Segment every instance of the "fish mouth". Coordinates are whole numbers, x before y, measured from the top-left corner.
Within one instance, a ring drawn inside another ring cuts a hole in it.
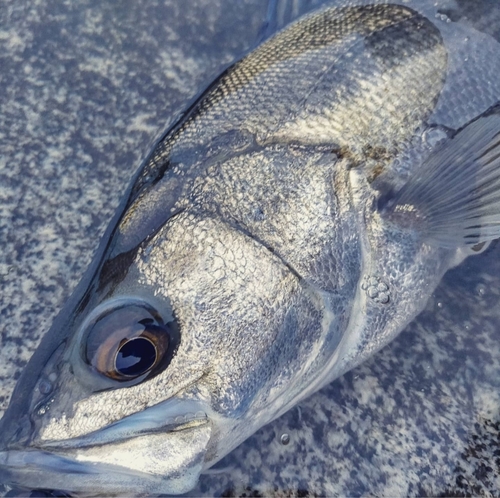
[[[57,441],[37,441],[35,445],[24,448],[13,448],[0,452],[0,482],[15,486],[36,489],[57,489],[75,493],[116,495],[147,494],[179,494],[187,492],[195,486],[204,467],[212,433],[212,424],[198,402],[170,400],[123,419],[100,430],[76,438]]]

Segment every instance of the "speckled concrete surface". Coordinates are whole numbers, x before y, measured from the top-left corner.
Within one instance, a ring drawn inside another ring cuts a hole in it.
[[[130,179],[157,136],[196,93],[228,63],[255,43],[267,10],[267,1],[188,0],[107,2],[86,0],[81,2],[42,0],[34,2],[5,0],[0,9],[0,408],[4,410],[19,373],[80,278]],[[261,430],[217,465],[212,474],[203,477],[194,495],[255,496],[500,496],[500,244],[494,244],[487,251],[448,273],[423,313],[397,340],[363,365],[343,377]],[[457,0],[442,8],[453,22],[469,23],[499,39],[499,33],[486,20],[500,12],[494,1]],[[281,435],[290,434],[290,444],[281,444]]]
[[[81,276],[127,185],[154,141],[194,95],[202,89],[235,57],[254,45],[266,11],[266,2],[259,0],[226,4],[193,0],[182,5],[178,2],[121,2],[119,9],[114,2],[86,1],[77,3],[69,1],[3,2],[0,12],[1,73],[0,80],[0,293],[1,341],[0,381],[2,388],[0,407],[4,409],[18,372]]]

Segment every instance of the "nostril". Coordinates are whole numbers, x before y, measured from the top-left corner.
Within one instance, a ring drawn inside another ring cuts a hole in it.
[[[42,378],[38,384],[38,388],[39,392],[43,395],[47,395],[48,394],[52,391],[53,387],[51,382],[47,379],[46,378]]]

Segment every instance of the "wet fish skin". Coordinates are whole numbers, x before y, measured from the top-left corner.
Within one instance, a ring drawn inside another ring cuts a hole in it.
[[[124,212],[96,264],[94,276],[82,286],[31,364],[30,377],[37,367],[37,386],[25,374],[3,426],[3,441],[10,450],[0,454],[0,463],[14,483],[39,486],[41,481],[74,491],[180,493],[194,486],[197,476],[256,430],[310,394],[365,359],[395,336],[420,310],[446,270],[471,253],[464,246],[442,247],[426,239],[422,225],[402,226],[376,209],[377,201],[389,182],[396,191],[435,150],[418,139],[434,110],[446,80],[447,52],[437,27],[415,11],[402,6],[384,5],[324,10],[296,23],[229,70],[157,147],[131,189]],[[93,325],[106,312],[144,303],[156,309],[165,323],[178,322],[182,338],[170,364],[155,374],[120,383],[96,373],[81,357]],[[14,435],[13,420],[24,416],[24,432]],[[406,158],[404,175],[395,159]],[[41,477],[40,460],[50,462]],[[51,393],[39,387],[50,380]]]

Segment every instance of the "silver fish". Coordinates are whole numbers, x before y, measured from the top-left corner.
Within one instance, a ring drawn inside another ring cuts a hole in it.
[[[467,98],[450,90],[460,49],[447,42],[448,33],[419,11],[407,6],[383,4],[324,8],[297,21],[227,70],[164,136],[141,168],[87,275],[29,363],[15,391],[1,426],[0,479],[11,484],[92,493],[184,493],[194,487],[201,474],[261,427],[388,344],[421,310],[445,273],[500,235],[500,93],[494,85]]]

